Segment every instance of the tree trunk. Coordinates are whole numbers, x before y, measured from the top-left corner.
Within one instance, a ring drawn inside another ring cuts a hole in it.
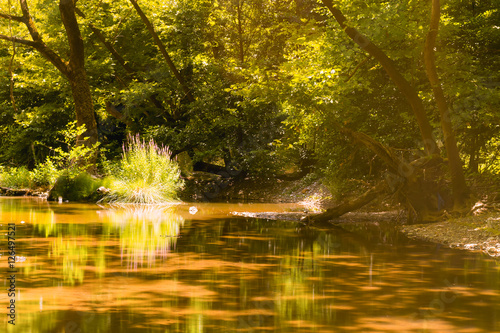
[[[463,207],[468,190],[466,185],[461,162],[444,95],[437,74],[434,61],[434,48],[439,22],[439,0],[433,0],[433,10],[431,14],[431,28],[426,40],[425,51],[426,72],[431,83],[436,101],[441,117],[441,124],[445,138],[445,144],[452,181],[452,187],[454,207],[451,207],[451,195],[449,195],[448,185],[443,180],[442,162],[439,157],[439,150],[433,137],[431,127],[421,99],[414,87],[410,85],[397,69],[390,58],[367,38],[354,28],[349,26],[346,18],[339,9],[334,6],[332,0],[322,0],[345,33],[364,50],[378,61],[392,80],[410,103],[416,118],[427,154],[436,157],[424,159],[424,163],[407,163],[401,160],[385,147],[366,135],[343,128],[339,130],[376,153],[387,165],[392,175],[394,188],[389,185],[394,193],[398,196],[399,202],[405,205],[410,213],[420,220],[425,219],[429,216],[439,214],[443,208],[453,208],[457,209]],[[378,189],[374,188],[358,198],[323,215],[327,217],[338,216],[348,209],[354,209],[368,201],[376,194]]]
[[[98,140],[98,136],[97,125],[94,113],[94,108],[90,89],[85,70],[80,68],[81,69],[72,70],[69,79],[75,106],[77,125],[79,127],[84,125],[86,130],[82,134],[77,137],[76,146],[83,145],[88,148],[90,148],[96,144]]]
[[[440,16],[440,5],[439,0],[432,0],[432,5],[430,27],[425,43],[424,56],[427,76],[432,87],[434,96],[440,115],[440,121],[444,137],[446,151],[448,159],[448,164],[451,174],[454,203],[455,209],[459,209],[464,207],[466,199],[468,195],[468,189],[465,180],[462,163],[459,153],[456,140],[451,121],[447,104],[436,69],[434,51],[436,39],[438,33]]]
[[[244,48],[244,39],[243,35],[242,18],[242,7],[244,3],[244,0],[240,1],[241,0],[237,0],[237,17],[238,39],[238,56],[240,64],[240,66],[243,66],[245,61]]]
[[[358,144],[363,146],[375,153],[384,163],[387,167],[384,185],[378,185],[359,197],[317,216],[317,220],[326,220],[338,217],[347,212],[361,208],[383,192],[392,193],[399,203],[406,207],[409,214],[409,221],[434,220],[442,214],[442,210],[452,208],[448,187],[442,176],[444,160],[438,155],[425,156],[411,162],[407,162],[396,155],[391,148],[384,145],[366,134],[354,131],[337,122],[332,121],[334,127],[339,131]]]
[[[468,171],[474,173],[478,173],[479,171],[479,149],[478,139],[477,135],[473,135],[471,138],[470,142],[469,155],[469,162]]]
[[[98,139],[97,123],[95,118],[93,102],[85,68],[85,61],[84,44],[76,17],[76,8],[74,0],[60,0],[59,4],[59,8],[61,16],[66,32],[70,49],[70,59],[68,63],[69,73],[66,75],[70,83],[75,106],[75,110],[77,126],[85,126],[85,131],[77,137],[76,146],[82,145],[88,148],[92,148],[97,143]],[[96,158],[95,154],[92,156],[85,156],[79,163],[87,163],[89,166],[88,172],[95,172],[94,162]]]

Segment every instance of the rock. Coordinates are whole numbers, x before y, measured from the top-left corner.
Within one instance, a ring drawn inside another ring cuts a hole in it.
[[[500,230],[500,218],[495,218],[491,217],[486,220],[487,224],[488,227],[496,230]]]
[[[111,192],[110,191],[110,189],[106,188],[103,186],[100,187],[96,190],[97,192],[102,194],[107,193]]]

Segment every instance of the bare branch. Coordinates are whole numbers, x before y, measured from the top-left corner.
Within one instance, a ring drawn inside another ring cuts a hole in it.
[[[1,13],[0,11],[0,18],[2,18],[19,22],[24,23],[25,23],[24,17],[22,16],[14,16],[9,14]]]
[[[35,42],[30,40],[26,40],[21,38],[8,36],[0,34],[0,39],[25,45],[29,46],[34,47],[38,46],[38,43]]]

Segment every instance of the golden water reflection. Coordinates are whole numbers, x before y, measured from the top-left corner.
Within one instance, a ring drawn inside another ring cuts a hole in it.
[[[500,322],[497,318],[500,308],[500,270],[497,262],[480,254],[471,254],[406,240],[398,234],[378,224],[363,223],[325,230],[303,228],[293,222],[258,220],[232,217],[230,213],[238,209],[242,211],[288,211],[297,208],[289,205],[249,205],[197,204],[196,214],[187,204],[168,207],[129,206],[117,208],[78,204],[54,204],[36,200],[0,198],[0,222],[3,234],[7,223],[15,222],[17,226],[17,251],[27,260],[18,263],[16,311],[17,317],[15,328],[5,322],[2,329],[11,332],[333,332],[500,332]],[[2,246],[2,265],[6,266],[6,246]],[[1,292],[1,304],[8,304],[7,292]]]

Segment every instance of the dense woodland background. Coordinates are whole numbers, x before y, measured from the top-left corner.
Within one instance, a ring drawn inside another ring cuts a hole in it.
[[[128,133],[167,146],[179,161],[191,160],[194,170],[242,176],[294,179],[314,171],[338,196],[357,188],[369,190],[359,197],[361,201],[382,192],[392,193],[414,213],[442,210],[443,206],[457,210],[470,206],[470,178],[498,178],[500,171],[500,4],[498,0],[397,1],[231,0],[126,1],[96,0],[82,1],[0,0],[0,165],[33,169],[51,159],[66,156],[75,146],[91,150],[92,174],[103,175],[108,162],[119,158]]]

